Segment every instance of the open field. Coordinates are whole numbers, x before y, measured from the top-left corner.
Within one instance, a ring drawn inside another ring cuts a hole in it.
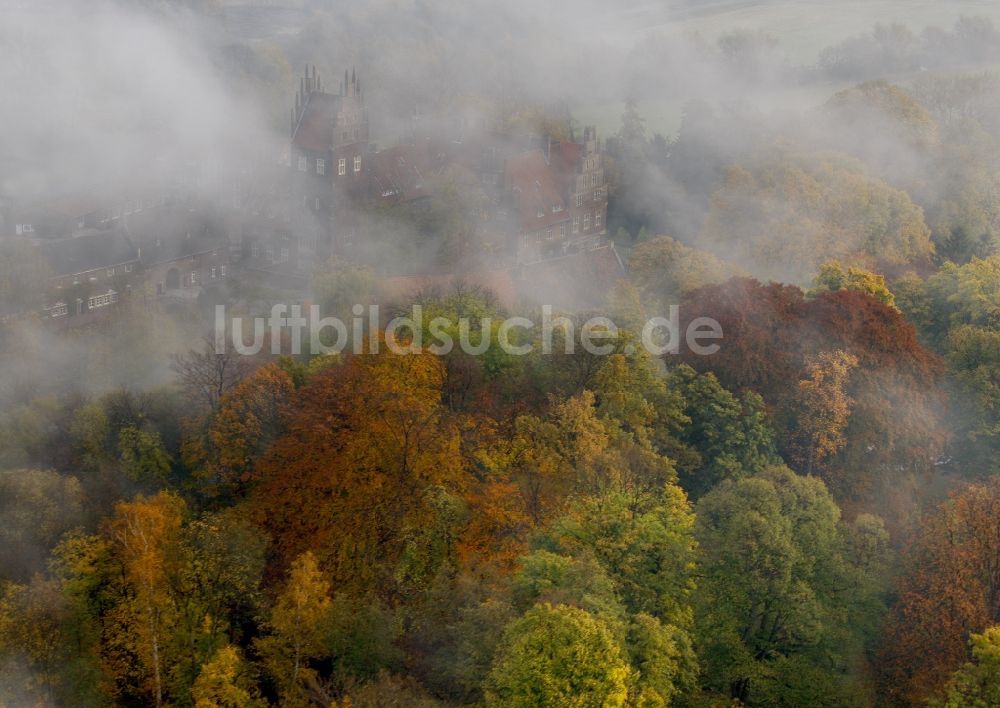
[[[761,29],[776,37],[795,63],[808,63],[813,61],[822,49],[847,37],[867,32],[877,23],[901,23],[918,32],[928,25],[951,26],[961,15],[989,17],[1000,26],[1000,3],[983,0],[709,0],[705,2],[699,1],[643,4],[618,13],[623,31],[648,32],[671,30],[698,32],[710,40],[735,28]]]

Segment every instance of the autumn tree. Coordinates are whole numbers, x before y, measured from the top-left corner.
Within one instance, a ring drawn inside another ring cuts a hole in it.
[[[841,290],[854,290],[866,293],[889,307],[895,307],[895,297],[886,285],[884,276],[856,267],[845,267],[837,261],[821,264],[818,274],[808,295],[814,296],[821,292],[835,292]]]
[[[230,645],[225,645],[219,649],[211,659],[202,666],[201,671],[191,690],[191,695],[195,708],[248,708],[266,705],[254,696],[255,690],[252,683],[248,682],[247,669],[236,648]]]
[[[253,473],[259,481],[252,494],[249,507],[254,519],[273,536],[279,555],[290,559],[309,549],[322,559],[338,585],[368,586],[374,577],[386,579],[401,556],[404,534],[435,519],[432,503],[438,488],[453,492],[465,487],[458,430],[441,404],[442,369],[440,359],[428,353],[396,354],[384,350],[377,355],[349,356],[342,365],[325,368],[312,377],[301,389],[289,417],[285,434],[258,460]],[[393,584],[381,586],[388,592]]]
[[[180,530],[184,504],[180,498],[170,492],[162,492],[148,499],[140,497],[132,502],[122,502],[117,505],[115,516],[109,521],[108,532],[122,561],[127,579],[135,594],[135,624],[131,628],[137,635],[137,649],[146,670],[153,700],[157,706],[163,705],[165,671],[163,652],[167,637],[175,617],[175,608],[169,592],[168,576]]]
[[[63,534],[81,524],[84,519],[84,497],[82,487],[77,477],[64,476],[50,470],[13,469],[0,471],[0,515],[5,521],[0,527],[0,579],[25,583],[33,574],[43,570],[45,558]]]
[[[306,687],[316,679],[317,673],[311,662],[327,656],[326,638],[331,604],[330,583],[319,569],[315,556],[307,551],[293,562],[288,579],[271,612],[268,621],[269,635],[258,640],[257,646],[267,670],[278,686],[282,704],[291,706],[308,705]]]
[[[66,697],[69,682],[65,673],[71,638],[64,630],[66,617],[69,612],[58,581],[35,574],[29,583],[22,585],[7,582],[0,584],[0,701],[12,704],[54,704],[57,699]],[[85,690],[81,690],[81,698],[90,698]]]
[[[181,386],[185,391],[189,400],[197,406],[203,406],[207,411],[214,412],[225,394],[243,380],[251,372],[255,365],[252,359],[242,355],[232,347],[226,346],[220,352],[213,338],[205,337],[201,350],[191,349],[186,353],[171,355],[171,368],[177,375]]]
[[[986,708],[1000,703],[1000,628],[991,627],[980,633],[972,634],[970,642],[971,646],[972,660],[954,672],[945,688],[943,697],[931,701],[930,705],[945,708]]]
[[[862,292],[847,290],[820,293],[808,300],[798,288],[739,279],[717,286],[708,286],[688,295],[681,310],[716,319],[726,335],[718,353],[706,358],[681,351],[681,359],[699,371],[713,371],[724,387],[738,391],[749,389],[763,396],[783,454],[791,457],[788,445],[798,427],[793,405],[800,395],[798,382],[810,378],[806,364],[824,351],[843,351],[859,359],[844,390],[855,402],[845,428],[846,445],[828,463],[827,480],[837,497],[892,503],[893,481],[928,474],[947,443],[949,431],[942,418],[945,394],[942,361],[918,343],[915,331],[902,314]],[[893,518],[903,518],[903,509],[894,510]]]
[[[893,701],[913,704],[931,697],[968,657],[967,639],[970,633],[981,632],[1000,621],[1000,574],[996,562],[999,552],[995,521],[1000,515],[1000,484],[991,480],[981,484],[971,484],[954,495],[925,520],[918,539],[908,556],[906,573],[900,582],[897,601],[883,633],[878,664],[883,694]]]
[[[254,483],[253,469],[257,459],[282,432],[286,405],[294,390],[294,383],[288,372],[276,362],[260,368],[222,397],[217,412],[209,418],[204,430],[190,429],[184,445],[184,457],[207,494],[227,498],[243,496]]]
[[[712,196],[712,205],[700,235],[700,243],[716,252],[732,254],[733,259],[746,264],[754,275],[799,283],[809,282],[822,263],[833,260],[882,268],[898,268],[927,261],[935,250],[921,210],[911,201],[908,195],[869,175],[859,163],[836,153],[809,155],[777,151],[730,168],[719,190]]]
[[[858,364],[858,358],[841,350],[830,352],[821,352],[816,358],[807,360],[805,369],[807,377],[798,382],[799,391],[794,403],[798,429],[790,447],[793,451],[792,461],[799,465],[803,472],[811,474],[818,470],[824,461],[842,448],[846,443],[844,433],[851,411],[853,401],[845,392],[850,373]]]
[[[710,253],[683,244],[667,236],[658,236],[636,246],[629,259],[630,280],[639,290],[647,307],[658,314],[666,314],[669,306],[679,304],[681,297],[688,292],[703,286],[722,282],[739,273],[739,269],[719,259]]]

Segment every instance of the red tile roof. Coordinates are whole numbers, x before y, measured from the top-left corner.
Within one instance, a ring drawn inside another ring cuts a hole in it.
[[[316,152],[329,150],[333,142],[333,134],[334,128],[342,96],[319,92],[312,92],[309,97],[293,136],[293,144],[300,149]]]
[[[627,274],[613,243],[608,242],[599,246],[560,257],[522,265],[517,285],[521,293],[538,303],[575,309],[602,304],[610,290]]]
[[[540,149],[516,156],[508,160],[505,166],[505,180],[519,215],[521,229],[525,231],[535,231],[568,220],[568,216],[557,177]]]
[[[569,142],[561,142],[552,144],[550,160],[555,169],[562,175],[571,175],[575,173],[578,165],[583,146],[581,144]]]
[[[435,168],[426,143],[418,145],[398,145],[375,153],[371,160],[370,172],[373,194],[377,198],[395,198],[407,201],[429,196],[426,180]]]

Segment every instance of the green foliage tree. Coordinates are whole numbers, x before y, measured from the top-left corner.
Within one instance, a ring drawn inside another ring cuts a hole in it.
[[[540,604],[535,606],[508,627],[492,667],[487,684],[486,704],[490,706],[534,706],[601,707],[626,705],[630,670],[608,627],[600,620],[582,609],[561,605]]]
[[[864,634],[852,610],[867,603],[872,589],[864,580],[878,568],[878,557],[863,564],[850,556],[848,539],[852,536],[840,521],[840,511],[819,479],[798,476],[786,468],[774,467],[752,477],[725,481],[701,499],[697,508],[696,534],[701,548],[698,614],[698,638],[707,687],[747,703],[795,704],[784,692],[782,678],[789,666],[807,665],[820,680],[829,705],[846,702],[854,686],[843,686],[839,677],[845,667],[858,659]],[[874,531],[884,552],[885,534]]]
[[[944,697],[930,701],[930,705],[942,708],[986,708],[1000,704],[1000,627],[991,627],[980,633],[973,633],[970,640],[972,655],[972,661],[964,665],[953,674],[944,691]]]
[[[630,279],[638,289],[647,308],[660,314],[667,314],[669,306],[679,304],[681,296],[704,285],[721,282],[742,272],[739,268],[721,260],[709,252],[687,246],[667,236],[657,236],[636,246],[629,259],[629,271]]]
[[[731,168],[714,196],[699,241],[712,251],[729,253],[759,277],[801,283],[810,281],[823,263],[834,260],[881,269],[926,263],[935,250],[921,210],[908,195],[867,174],[861,165],[838,154],[804,155],[779,150]]]
[[[886,285],[884,276],[854,267],[845,267],[837,261],[832,261],[821,266],[819,272],[813,282],[813,287],[808,294],[812,296],[820,292],[833,292],[841,290],[854,290],[865,293],[886,305],[895,308],[895,297]]]

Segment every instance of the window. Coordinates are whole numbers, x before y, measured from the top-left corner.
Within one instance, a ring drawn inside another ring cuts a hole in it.
[[[198,276],[197,271],[191,271],[190,276],[190,284],[193,285],[197,285],[198,281]]]
[[[357,173],[361,171],[361,166],[362,162],[360,154],[354,157],[354,172]]]
[[[116,291],[109,291],[102,295],[93,296],[88,298],[88,309],[94,309],[106,306],[117,302],[118,297]]]
[[[599,189],[594,190],[593,197],[594,201],[598,201],[601,199],[602,195],[602,189],[598,188]]]
[[[280,262],[287,262],[289,259],[289,248],[280,248]]]
[[[226,277],[226,266],[227,265],[223,264],[219,266],[220,272],[220,277]]]
[[[131,264],[125,264],[124,269],[125,273],[131,273],[133,270],[133,264],[129,263]]]
[[[584,231],[589,231],[591,226],[591,216],[589,212],[584,215],[583,222],[583,227]]]
[[[274,252],[273,248],[269,246],[268,248],[267,246],[265,253],[267,260],[273,262],[274,260]]]
[[[551,208],[552,212],[555,213],[562,212],[563,208],[561,204],[553,204]]]
[[[595,215],[594,219],[594,223],[596,228],[600,228],[602,224],[602,215],[600,212],[596,212]]]
[[[579,233],[580,227],[580,220],[579,216],[573,217],[572,228],[572,233]]]
[[[539,208],[537,211],[537,218],[542,218],[546,215],[544,209]]]
[[[346,158],[340,158],[338,161],[338,176],[342,176],[346,174]]]
[[[561,238],[565,238],[567,229],[566,230],[566,225],[567,224],[563,223],[560,226],[560,236]]]
[[[259,247],[257,243],[253,243],[251,246],[251,254],[252,258],[256,258],[255,259],[259,257]]]
[[[316,174],[321,175],[325,174],[325,159],[316,159]]]
[[[315,196],[314,201],[314,210],[319,212],[320,208],[320,198]]]
[[[52,306],[49,310],[50,316],[54,318],[57,317],[66,316],[68,313],[68,308],[66,303],[62,302],[58,302]]]
[[[301,155],[298,159],[298,170],[305,172],[307,169],[307,158]]]
[[[217,278],[217,268],[213,265],[210,270],[210,276],[213,280]]]
[[[583,194],[581,193],[576,195],[575,199],[575,203],[577,207],[582,207],[583,201]]]
[[[545,233],[545,236],[546,240],[552,240],[553,234],[553,230],[552,228],[548,228]]]
[[[599,183],[599,174],[595,172],[595,173],[592,174],[591,178],[592,186],[596,187]]]
[[[115,274],[115,269],[116,268],[112,267],[107,269],[106,273],[109,278],[113,277]]]

